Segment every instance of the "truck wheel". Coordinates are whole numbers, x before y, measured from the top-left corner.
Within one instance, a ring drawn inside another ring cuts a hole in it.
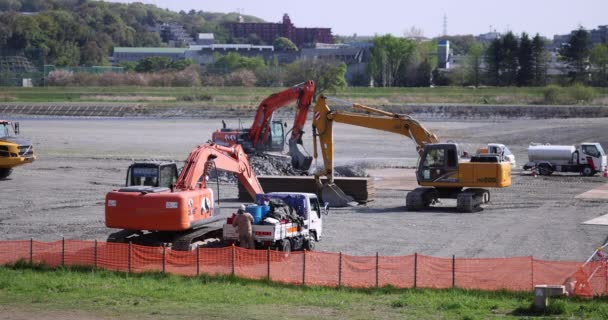
[[[0,179],[4,179],[8,177],[11,174],[12,170],[11,168],[4,168],[0,169]]]
[[[313,237],[309,238],[310,239],[305,240],[304,245],[304,249],[308,251],[313,251],[315,248],[315,241]]]
[[[596,172],[591,167],[587,166],[585,166],[581,171],[581,175],[586,176],[593,176]]]
[[[552,174],[553,172],[553,170],[551,166],[547,164],[541,164],[538,166],[539,172],[539,174],[542,175],[548,176]]]

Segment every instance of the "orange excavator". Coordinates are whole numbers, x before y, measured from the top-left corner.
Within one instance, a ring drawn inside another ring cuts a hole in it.
[[[123,229],[108,236],[108,242],[130,242],[148,245],[170,245],[177,250],[189,250],[193,244],[208,238],[213,234],[221,233],[221,227],[214,228],[208,225],[221,219],[219,212],[219,199],[215,200],[212,189],[206,186],[212,168],[235,173],[253,199],[263,191],[241,145],[226,147],[211,143],[197,146],[190,154],[179,176],[175,179],[177,172],[176,164],[158,163],[141,163],[130,166],[127,175],[127,186],[107,193],[105,201],[105,222],[107,227]]]
[[[245,151],[250,154],[255,152],[276,151],[283,151],[285,142],[285,135],[282,121],[276,121],[272,119],[275,111],[297,100],[297,109],[290,137],[288,141],[291,163],[294,169],[301,171],[308,171],[312,162],[312,157],[303,149],[302,142],[303,128],[306,122],[309,109],[313,99],[316,85],[310,80],[269,96],[260,103],[252,125],[249,129],[241,128],[226,128],[225,121],[223,128],[212,134],[212,142],[225,146],[242,145]]]

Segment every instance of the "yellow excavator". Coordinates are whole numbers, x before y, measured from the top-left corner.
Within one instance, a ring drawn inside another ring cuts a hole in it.
[[[33,162],[36,158],[33,147],[32,142],[26,139],[18,137],[19,131],[19,123],[5,120],[0,120],[0,180],[7,178],[11,173],[14,167]]]
[[[358,104],[352,104],[352,109],[366,112],[332,111],[327,104],[327,97],[321,96],[316,101],[313,119],[313,133],[314,159],[318,158],[318,143],[323,154],[324,168],[315,174],[315,179],[321,190],[322,199],[334,206],[346,206],[353,200],[333,183],[334,150],[332,126],[334,122],[342,123],[400,134],[408,137],[415,142],[417,151],[420,155],[416,173],[417,181],[420,186],[406,195],[406,207],[408,211],[420,211],[444,198],[456,199],[458,212],[473,212],[481,210],[481,205],[490,202],[490,191],[484,188],[503,188],[511,185],[511,165],[507,162],[502,162],[497,155],[478,155],[468,158],[464,157],[465,153],[454,143],[439,143],[439,139],[414,118],[368,107]],[[320,176],[327,176],[327,182],[321,185]]]

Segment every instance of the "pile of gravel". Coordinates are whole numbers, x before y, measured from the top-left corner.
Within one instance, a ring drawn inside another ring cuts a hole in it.
[[[290,159],[286,157],[280,157],[261,154],[250,155],[250,163],[257,176],[294,176],[303,175],[302,173],[293,169]],[[337,177],[368,177],[365,164],[359,163],[357,164],[334,166],[334,175]],[[210,174],[210,179],[214,180],[218,177],[220,182],[229,183],[236,183],[237,179],[234,173],[219,171],[215,172],[213,169]]]

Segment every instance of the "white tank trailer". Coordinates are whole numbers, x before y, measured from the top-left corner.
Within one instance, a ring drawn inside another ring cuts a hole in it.
[[[529,170],[535,167],[540,175],[550,175],[554,172],[574,172],[579,173],[584,176],[591,176],[606,171],[607,165],[607,157],[602,147],[599,143],[583,143],[577,146],[567,145],[531,145],[528,149],[528,157],[529,161],[523,167],[524,170]]]

